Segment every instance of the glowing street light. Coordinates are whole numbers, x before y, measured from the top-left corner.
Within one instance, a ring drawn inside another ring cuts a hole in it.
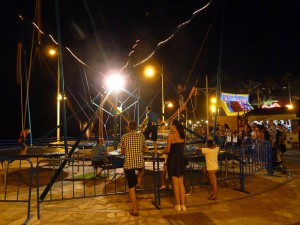
[[[165,106],[164,103],[165,105],[164,98],[164,77],[163,70],[163,66],[162,64],[161,71],[157,71],[153,66],[147,66],[144,71],[144,74],[149,77],[155,76],[154,75],[155,73],[159,73],[161,76],[162,80],[161,85],[162,83],[162,121],[164,121],[164,110]]]
[[[57,141],[60,141],[60,102],[62,99],[62,97],[60,89],[60,70],[59,63],[58,52],[56,48],[49,48],[48,50],[48,54],[52,57],[57,57]]]

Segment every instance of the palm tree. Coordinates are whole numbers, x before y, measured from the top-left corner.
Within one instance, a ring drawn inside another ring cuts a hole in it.
[[[284,89],[288,91],[289,100],[290,102],[299,100],[300,98],[300,91],[299,87],[300,83],[300,79],[294,78],[296,77],[292,74],[288,72],[282,76],[282,86],[286,88]]]
[[[261,83],[253,81],[253,80],[250,79],[246,81],[241,83],[238,87],[238,93],[242,93],[251,95],[255,95],[256,94],[256,90],[261,86]]]
[[[263,88],[265,89],[265,93],[267,97],[270,97],[275,92],[277,87],[278,87],[278,85],[272,76],[266,76],[263,83],[264,83]]]

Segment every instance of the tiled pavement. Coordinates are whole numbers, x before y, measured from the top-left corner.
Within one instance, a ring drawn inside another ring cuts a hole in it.
[[[42,203],[40,220],[37,219],[36,206],[34,201],[31,209],[32,217],[28,223],[33,225],[44,224],[54,225],[63,224],[82,224],[86,225],[93,224],[121,224],[134,225],[138,224],[173,225],[193,224],[200,225],[215,225],[213,224],[232,225],[271,225],[300,224],[300,149],[294,149],[286,152],[284,165],[292,175],[289,177],[285,174],[275,172],[273,176],[266,175],[266,171],[261,171],[253,175],[246,178],[245,188],[246,192],[239,192],[238,181],[230,181],[219,183],[219,197],[217,201],[206,200],[209,193],[209,186],[197,186],[193,188],[192,192],[187,194],[187,212],[178,212],[173,209],[173,197],[171,191],[162,193],[161,204],[161,209],[156,209],[152,203],[153,199],[153,194],[138,194],[139,212],[139,217],[133,217],[128,214],[130,207],[127,195],[98,197]],[[0,202],[0,225],[7,225],[22,224],[26,219],[26,215],[27,209],[24,203],[4,203]]]

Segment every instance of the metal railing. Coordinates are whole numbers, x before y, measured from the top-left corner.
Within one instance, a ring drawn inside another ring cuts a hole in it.
[[[0,202],[13,203],[19,202],[26,203],[27,210],[26,211],[27,216],[23,224],[27,224],[31,218],[33,214],[30,214],[31,208],[32,193],[34,168],[32,161],[21,156],[16,157],[12,157],[0,158],[2,165],[2,170],[1,179],[3,179],[2,185],[4,185],[0,187]]]
[[[31,217],[30,210],[32,195],[32,189],[36,187],[37,215],[39,220],[41,215],[40,212],[41,204],[52,201],[57,201],[70,199],[123,194],[128,192],[127,182],[123,170],[124,155],[110,155],[108,163],[102,166],[102,174],[98,177],[95,170],[91,163],[91,157],[82,157],[78,153],[69,158],[65,158],[65,156],[56,155],[46,158],[38,159],[34,168],[31,161],[27,156],[5,157],[0,159],[8,164],[3,171],[5,179],[5,185],[1,194],[1,202],[19,201],[27,203],[27,220],[23,223],[26,224]],[[273,175],[272,152],[269,142],[258,140],[250,145],[239,145],[235,143],[226,144],[220,151],[219,158],[219,169],[217,175],[218,182],[226,181],[232,179],[239,180],[240,186],[239,191],[245,191],[245,177],[265,168],[269,175]],[[156,208],[161,208],[160,201],[163,196],[159,188],[161,184],[161,171],[164,163],[164,159],[151,153],[145,154],[145,172],[143,182],[143,192],[153,193],[153,203]],[[205,159],[203,155],[195,155],[191,149],[186,156],[187,160],[185,180],[186,189],[191,191],[197,185],[204,185],[203,175],[201,169],[205,164]],[[49,186],[51,180],[62,165],[64,165],[54,183]],[[29,177],[24,186],[24,169],[29,170]],[[10,168],[14,168],[16,175],[13,176]],[[32,180],[33,173],[37,178]],[[26,198],[24,198],[24,190],[26,194]],[[21,192],[23,198],[19,198]]]
[[[128,193],[127,182],[123,169],[124,155],[110,155],[106,164],[101,165],[102,171],[99,177],[91,162],[91,157],[85,157],[59,158],[44,159],[38,162],[36,169],[37,197],[37,211],[38,219],[40,219],[40,207],[43,202],[56,201],[72,199],[121,194]],[[153,203],[155,207],[159,207],[158,189],[159,159],[155,159],[154,154],[145,154],[145,172],[143,182],[143,188],[142,192],[154,192],[154,199]],[[65,165],[55,182],[49,186],[50,182],[54,175],[62,165]]]

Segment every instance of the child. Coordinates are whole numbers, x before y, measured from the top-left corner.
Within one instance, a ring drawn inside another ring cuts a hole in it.
[[[202,168],[202,172],[208,176],[210,183],[212,187],[212,194],[209,198],[208,196],[208,200],[217,200],[217,182],[216,175],[218,168],[218,162],[219,146],[215,145],[214,144],[212,140],[207,140],[207,146],[206,148],[200,147],[196,149],[199,150],[205,155],[206,163],[206,167],[204,167]]]

